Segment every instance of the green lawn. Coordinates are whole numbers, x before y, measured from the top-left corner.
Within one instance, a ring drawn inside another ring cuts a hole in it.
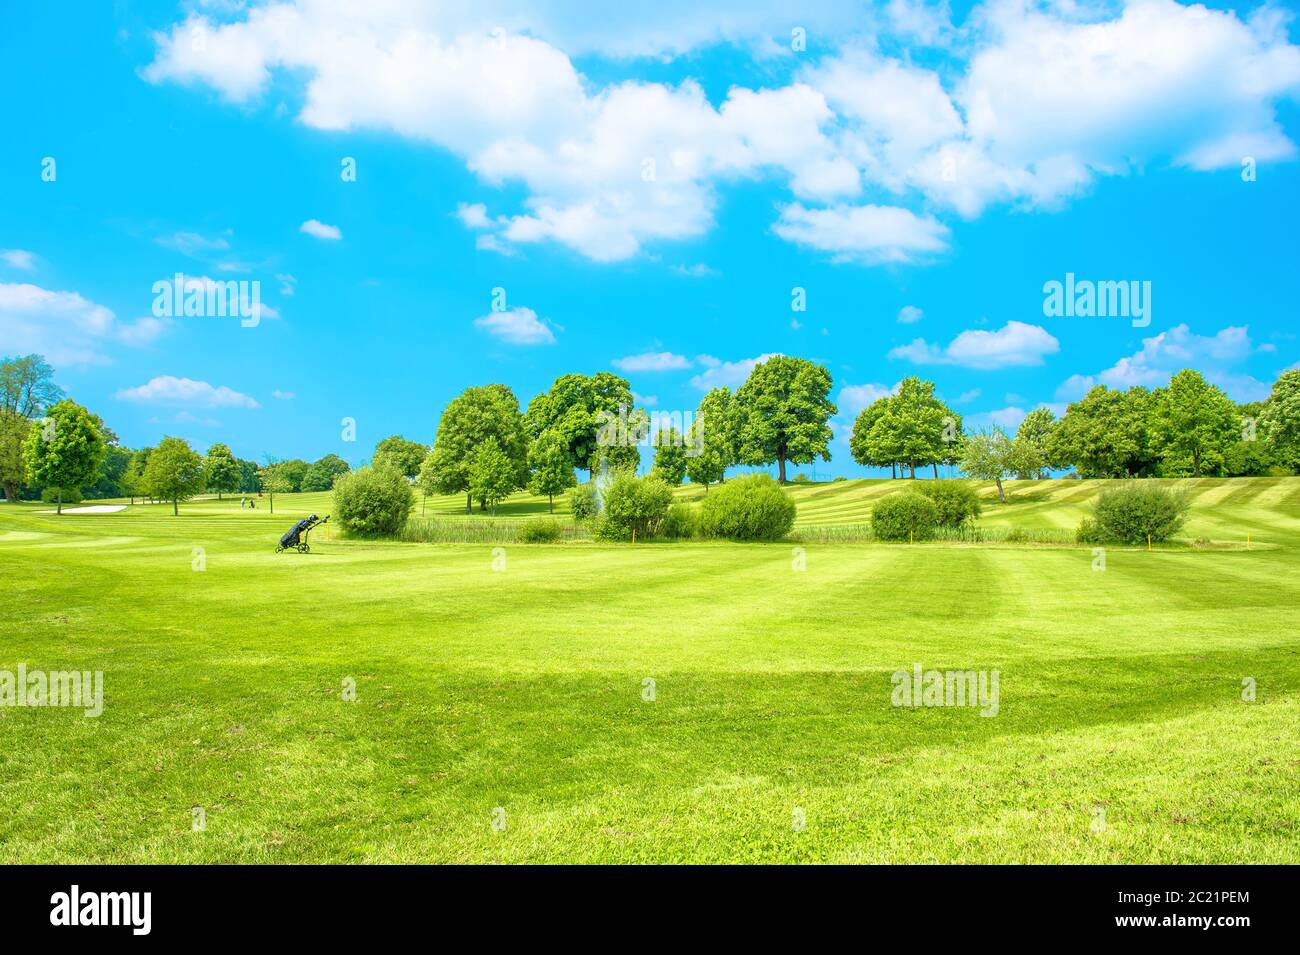
[[[106,708],[97,719],[69,709],[0,707],[0,862],[747,862],[1300,862],[1300,478],[1186,481],[1194,506],[1186,536],[1232,545],[1221,549],[1107,549],[1105,572],[1094,571],[1091,548],[946,545],[803,544],[803,571],[792,544],[505,545],[505,569],[494,571],[492,546],[356,543],[317,535],[310,555],[272,553],[277,535],[298,515],[329,512],[328,495],[278,496],[275,513],[241,511],[236,500],[135,506],[117,514],[53,516],[42,506],[0,505],[0,670],[103,670]],[[924,668],[1000,671],[1000,710],[892,707],[891,673]],[[1010,503],[988,506],[986,524],[1072,528],[1097,490],[1096,482],[1012,482]],[[794,487],[801,527],[865,521],[872,501],[903,482],[853,481]],[[544,512],[545,502],[521,495],[500,510],[514,517]],[[429,514],[463,513],[463,501],[434,498]],[[1240,699],[1245,677],[1257,681],[1257,700]],[[356,679],[358,700],[343,700],[344,678]],[[206,830],[192,831],[194,806],[206,811]],[[505,831],[493,830],[495,808],[504,809]],[[643,700],[644,679],[654,679],[654,701]],[[200,546],[207,570],[191,569]]]

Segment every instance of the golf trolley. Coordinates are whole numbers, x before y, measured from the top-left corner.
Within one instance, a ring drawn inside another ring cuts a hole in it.
[[[303,520],[300,520],[281,537],[275,552],[280,553],[286,550],[295,549],[301,553],[307,553],[311,550],[307,539],[309,531],[329,521],[329,515],[322,519],[313,514]]]

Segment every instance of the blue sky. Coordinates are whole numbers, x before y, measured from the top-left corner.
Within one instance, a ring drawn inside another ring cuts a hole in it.
[[[177,433],[202,449],[221,439],[242,456],[367,458],[376,441],[394,432],[429,442],[444,404],[464,387],[501,380],[526,402],[563,372],[621,371],[652,410],[691,410],[711,384],[738,385],[756,358],[780,351],[827,364],[841,411],[829,474],[859,475],[843,440],[855,412],[910,373],[929,377],[971,423],[1015,426],[1026,411],[1045,403],[1059,412],[1092,383],[1158,385],[1187,364],[1202,369],[1238,400],[1262,399],[1278,373],[1300,361],[1295,283],[1300,249],[1300,25],[1284,5],[1074,4],[675,4],[597,15],[591,5],[488,2],[430,12],[425,4],[302,2],[26,4],[3,13],[5,142],[0,146],[0,353],[44,352],[70,395],[100,413],[131,447]],[[254,328],[229,317],[154,317],[153,284],[175,275],[259,282],[264,311]],[[1128,317],[1046,317],[1043,284],[1069,273],[1086,280],[1151,282],[1151,324],[1136,328]],[[342,418],[356,419],[356,442],[341,440]],[[807,311],[792,312],[792,289],[805,289]],[[355,159],[356,181],[340,176],[345,158]],[[493,312],[493,289],[504,289],[505,312]]]

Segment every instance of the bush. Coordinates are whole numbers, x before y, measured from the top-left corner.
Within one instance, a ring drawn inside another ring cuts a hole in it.
[[[1080,522],[1075,533],[1075,539],[1077,544],[1097,544],[1102,542],[1101,532],[1095,520],[1085,517]]]
[[[1101,539],[1133,544],[1145,543],[1149,535],[1151,542],[1167,541],[1184,525],[1189,505],[1185,497],[1166,488],[1143,482],[1133,482],[1123,486],[1102,491],[1095,504],[1093,516]]]
[[[742,541],[776,540],[784,537],[793,528],[796,512],[796,504],[769,475],[763,474],[751,474],[728,481],[706,495],[700,507],[699,530],[702,535]]]
[[[570,507],[576,521],[585,521],[593,519],[597,512],[597,502],[595,486],[592,482],[572,487],[568,492]]]
[[[518,542],[540,544],[557,542],[562,537],[562,528],[557,521],[549,519],[530,521],[521,528],[518,535]]]
[[[79,489],[64,489],[62,493],[62,504],[76,504],[81,502],[83,498]],[[41,501],[48,504],[57,504],[59,501],[59,492],[58,488],[48,487],[41,491]]]
[[[403,475],[392,469],[365,467],[351,473],[338,477],[333,488],[334,516],[348,533],[360,537],[395,536],[400,533],[414,504],[414,493]]]
[[[670,506],[660,527],[660,534],[664,537],[672,539],[689,539],[698,535],[699,513],[695,507],[684,503],[677,503]]]
[[[920,482],[918,486],[920,492],[933,501],[938,511],[938,527],[957,528],[979,517],[981,513],[981,506],[977,492],[969,482],[961,480],[935,480],[927,482]]]
[[[930,498],[913,492],[888,496],[876,504],[871,512],[871,525],[875,537],[882,541],[918,541],[932,538],[939,525],[939,508]]]
[[[599,516],[599,528],[593,528],[593,535],[606,540],[626,540],[630,538],[647,539],[657,532],[672,502],[672,490],[666,482],[657,477],[638,478],[628,472],[619,472],[604,491],[603,507]]]

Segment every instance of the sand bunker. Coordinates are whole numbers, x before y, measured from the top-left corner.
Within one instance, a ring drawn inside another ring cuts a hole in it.
[[[119,512],[126,509],[127,505],[88,505],[90,506],[64,507],[62,511],[63,514],[98,514]],[[37,513],[53,514],[59,512],[53,510],[44,510]]]

